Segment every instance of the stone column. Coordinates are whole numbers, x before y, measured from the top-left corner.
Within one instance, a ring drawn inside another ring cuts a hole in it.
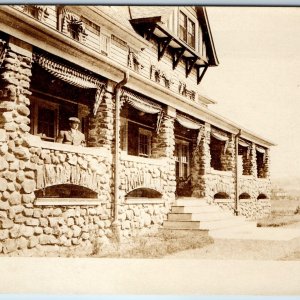
[[[224,151],[221,156],[221,160],[222,166],[224,171],[234,171],[235,169],[235,138],[233,134],[230,135],[227,147],[225,154]]]
[[[29,116],[30,112],[29,108],[30,102],[28,96],[31,94],[29,90],[31,73],[32,53],[32,46],[13,37],[9,37],[8,50],[1,69],[0,94],[0,136],[1,141],[0,174],[0,211],[1,215],[0,226],[0,234],[2,242],[2,252],[7,253],[26,248],[29,242],[29,238],[33,236],[33,228],[28,228],[29,221],[23,216],[22,211],[33,208],[33,202],[35,198],[34,192],[36,184],[34,179],[35,177],[35,166],[30,160],[31,155],[24,139],[26,135],[30,130],[29,124],[30,122]]]
[[[207,181],[205,176],[209,173],[211,167],[210,164],[211,159],[210,150],[210,144],[211,124],[205,123],[204,127],[200,129],[198,139],[200,139],[198,147],[195,151],[193,159],[194,172],[192,174],[192,185],[193,189],[192,194],[193,197],[205,197],[207,193],[207,189],[206,187]]]
[[[256,152],[255,143],[252,143],[250,152],[251,160],[251,175],[254,177],[252,178],[257,178],[257,167],[256,156]]]
[[[152,157],[156,158],[163,157],[167,157],[173,159],[174,157],[175,142],[174,127],[174,122],[176,114],[176,110],[170,107],[168,107],[166,112],[163,116],[160,127],[160,131],[153,136],[152,143]]]
[[[95,147],[99,147],[101,146],[106,148],[110,151],[112,151],[114,147],[113,145],[114,135],[114,84],[113,82],[109,81],[101,103],[95,116],[91,116],[89,124],[89,135],[88,146]]]

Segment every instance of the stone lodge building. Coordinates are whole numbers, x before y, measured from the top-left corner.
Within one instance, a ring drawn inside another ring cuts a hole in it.
[[[116,233],[120,238],[148,232],[162,226],[177,198],[186,199],[203,199],[211,206],[218,206],[234,215],[242,215],[252,220],[267,214],[270,208],[269,149],[273,144],[211,111],[207,106],[216,103],[200,94],[201,81],[208,68],[218,66],[218,61],[205,7],[68,6],[7,5],[0,7],[0,119],[0,253],[23,253],[42,248],[63,249],[79,246],[88,249],[96,239],[112,238]],[[86,135],[87,147],[56,143],[58,131],[68,128],[68,117],[78,117],[81,121],[81,131]]]

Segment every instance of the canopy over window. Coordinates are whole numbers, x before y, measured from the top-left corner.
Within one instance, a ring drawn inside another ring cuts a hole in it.
[[[256,146],[256,150],[260,153],[265,154],[266,150],[265,149],[258,146]]]
[[[240,139],[239,138],[238,144],[243,147],[247,147],[245,148],[251,147],[249,146],[251,145],[246,142]]]
[[[178,114],[177,113],[176,119],[180,125],[181,125],[186,128],[195,130],[199,130],[202,126],[203,125],[185,116]]]
[[[163,111],[161,106],[152,101],[127,90],[122,90],[121,101],[121,105],[125,102],[126,102],[133,107],[138,110],[145,113],[154,114],[158,114],[157,121],[156,132],[159,132],[160,128],[160,126],[163,116]]]
[[[149,100],[129,91],[125,90],[124,89],[121,97],[121,101],[122,103],[126,102],[133,107],[140,111],[151,114],[156,114],[161,113],[162,109],[159,105]]]
[[[228,136],[224,135],[221,134],[214,131],[212,131],[211,134],[214,138],[220,141],[227,142],[229,140]]]
[[[102,99],[105,88],[105,83],[97,78],[91,75],[89,75],[57,61],[55,59],[44,54],[40,54],[34,53],[33,58],[34,62],[54,76],[70,84],[80,88],[87,89],[96,89],[95,102],[93,112],[95,116]]]

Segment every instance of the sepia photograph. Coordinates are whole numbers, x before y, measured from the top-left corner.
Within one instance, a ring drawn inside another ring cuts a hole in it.
[[[0,267],[1,273],[0,294],[81,295],[261,295],[300,295],[300,117],[300,7],[168,5],[134,5],[16,4],[0,4]]]

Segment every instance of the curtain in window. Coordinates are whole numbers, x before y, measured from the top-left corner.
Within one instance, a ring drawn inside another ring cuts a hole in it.
[[[33,61],[43,68],[45,70],[54,76],[70,84],[80,88],[87,89],[96,89],[95,101],[93,110],[94,116],[97,112],[98,108],[102,101],[103,95],[105,88],[105,83],[101,81],[97,78],[91,75],[88,75],[73,68],[56,61],[54,59],[42,54],[38,54],[34,53],[33,57]]]
[[[7,50],[7,44],[5,40],[2,40],[0,37],[0,69],[5,58]]]

